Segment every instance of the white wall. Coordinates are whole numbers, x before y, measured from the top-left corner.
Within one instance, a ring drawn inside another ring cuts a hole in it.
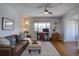
[[[17,32],[16,33],[20,32],[20,18],[15,11],[14,11],[6,6],[0,4],[0,36],[7,36],[13,34],[13,32]],[[2,19],[1,18],[2,16],[5,17],[9,18],[14,20],[14,29],[12,30],[2,30]]]
[[[28,27],[27,31],[28,30],[31,35],[33,39],[36,39],[36,36],[34,32],[34,22],[37,21],[50,21],[50,27],[51,25],[50,30],[50,35],[51,37],[52,30],[54,27],[54,22],[56,21],[58,23],[57,26],[57,30],[56,31],[60,33],[60,19],[58,18],[44,17],[33,17],[31,18],[26,18],[26,22],[30,23],[29,24]]]

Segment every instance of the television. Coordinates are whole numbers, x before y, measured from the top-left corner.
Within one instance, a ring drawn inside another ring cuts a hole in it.
[[[44,28],[43,31],[44,32],[49,32],[49,29],[48,28]]]

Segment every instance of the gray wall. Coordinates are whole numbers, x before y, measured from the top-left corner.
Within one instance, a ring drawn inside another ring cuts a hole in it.
[[[13,34],[15,31],[15,33],[19,33],[20,31],[20,18],[15,11],[14,11],[6,6],[2,5],[0,5],[0,36],[5,36]],[[2,17],[1,19],[2,16],[5,17],[9,18],[14,20],[14,29],[12,30],[2,30]]]

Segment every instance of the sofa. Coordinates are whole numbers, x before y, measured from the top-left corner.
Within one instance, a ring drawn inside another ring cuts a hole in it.
[[[4,38],[8,38],[12,37],[16,39],[16,43],[14,47],[14,45],[0,45],[0,56],[19,56],[28,45],[30,43],[26,40],[22,40],[18,41],[18,36],[16,35],[11,35]]]

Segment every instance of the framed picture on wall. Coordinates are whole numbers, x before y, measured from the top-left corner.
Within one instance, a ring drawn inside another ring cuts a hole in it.
[[[2,17],[2,30],[10,30],[14,29],[14,21],[11,19],[4,17]]]

